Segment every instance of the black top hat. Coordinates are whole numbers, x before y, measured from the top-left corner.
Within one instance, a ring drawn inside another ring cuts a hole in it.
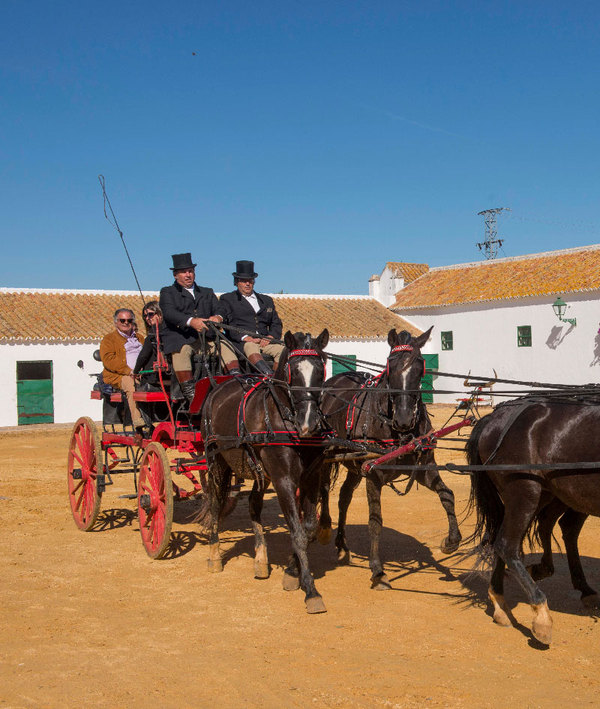
[[[236,261],[236,271],[231,274],[236,278],[246,279],[247,278],[255,278],[259,276],[254,270],[254,262],[246,260]]]
[[[172,254],[173,266],[171,269],[172,271],[191,268],[195,268],[197,264],[193,263],[192,264],[191,253],[184,253],[180,254]]]

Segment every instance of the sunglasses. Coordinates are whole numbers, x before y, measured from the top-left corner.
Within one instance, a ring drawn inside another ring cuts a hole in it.
[[[132,319],[127,319],[119,318],[118,321],[123,324],[128,323],[132,323],[135,321]]]
[[[144,318],[148,320],[157,315],[157,313],[153,311],[149,311],[145,313]]]

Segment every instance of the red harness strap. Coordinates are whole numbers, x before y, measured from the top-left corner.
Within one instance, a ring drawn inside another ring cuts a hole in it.
[[[264,378],[260,378],[248,391],[245,392],[243,397],[240,402],[238,410],[237,423],[237,435],[240,436],[241,435],[240,428],[240,423],[245,421],[245,414],[246,404],[250,395],[256,391],[263,384]]]

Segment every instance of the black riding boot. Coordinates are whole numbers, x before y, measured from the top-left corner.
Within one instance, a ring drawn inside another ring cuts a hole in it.
[[[180,383],[180,387],[185,398],[190,405],[195,395],[195,381],[191,380]]]
[[[272,375],[274,373],[262,357],[252,362],[252,359],[250,360],[256,370],[262,374],[268,375]]]

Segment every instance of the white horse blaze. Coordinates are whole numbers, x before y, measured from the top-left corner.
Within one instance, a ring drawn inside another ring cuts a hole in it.
[[[298,364],[297,372],[302,376],[302,382],[301,386],[308,387],[310,386],[312,375],[314,371],[313,365],[308,361],[303,361]],[[315,405],[315,402],[311,400],[308,404],[306,408],[304,420],[301,424],[299,421],[300,432],[306,434],[309,430],[309,420],[312,409]]]

